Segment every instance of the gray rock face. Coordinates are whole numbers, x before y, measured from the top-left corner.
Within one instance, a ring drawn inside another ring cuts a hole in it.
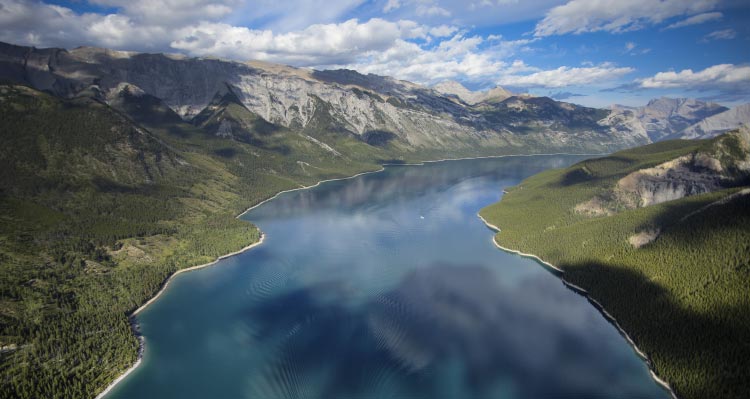
[[[509,93],[499,89],[478,95],[484,101],[474,106],[429,88],[387,77],[360,74],[352,70],[316,71],[259,62],[243,63],[210,58],[190,58],[174,55],[133,53],[86,47],[71,50],[55,49],[39,49],[0,44],[0,77],[27,84],[63,97],[92,93],[104,101],[109,101],[126,86],[131,93],[145,93],[158,99],[187,121],[209,106],[217,94],[230,89],[246,108],[269,122],[292,129],[303,130],[316,118],[316,126],[323,124],[365,138],[376,132],[387,132],[396,136],[412,150],[453,150],[473,153],[488,152],[493,148],[513,148],[517,152],[544,151],[609,151],[648,142],[639,132],[621,131],[613,132],[595,122],[603,116],[592,109],[542,98],[504,97]],[[536,112],[538,101],[545,103],[542,111]],[[530,107],[536,111],[530,113],[523,110]]]
[[[750,129],[744,126],[739,129],[712,140],[691,153],[670,160],[655,166],[634,171],[621,178],[610,190],[576,205],[572,210],[576,213],[594,217],[612,215],[624,209],[633,209],[675,200],[689,196],[696,195],[745,184],[750,178]],[[637,247],[648,241],[654,235],[646,231],[631,237],[631,244]]]
[[[627,176],[618,183],[618,193],[621,200],[630,208],[643,207],[674,200],[689,196],[715,191],[723,186],[720,174],[695,172],[690,169],[690,160],[684,159],[674,165],[666,166],[661,165],[654,168],[643,170]]]
[[[618,129],[630,129],[641,132],[645,132],[652,141],[658,141],[668,138],[708,117],[724,112],[727,108],[714,103],[710,103],[688,98],[681,98],[675,99],[663,97],[649,101],[646,106],[638,107],[632,107],[617,105],[611,106],[612,112],[609,121],[603,122]]]
[[[744,104],[718,114],[711,116],[689,127],[678,134],[678,138],[689,139],[701,139],[714,137],[727,131],[739,128],[742,126],[750,126],[750,104]]]

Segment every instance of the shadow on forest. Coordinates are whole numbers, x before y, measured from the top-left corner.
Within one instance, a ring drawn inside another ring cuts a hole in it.
[[[677,302],[672,294],[640,273],[623,266],[606,265],[593,261],[563,264],[565,280],[584,289],[618,320],[621,326],[654,361],[657,372],[661,377],[667,379],[680,397],[706,398],[713,397],[743,397],[750,389],[747,379],[742,376],[750,365],[750,347],[740,344],[750,342],[750,332],[745,325],[742,316],[748,311],[740,306],[724,307],[716,310],[710,315],[699,313]]]

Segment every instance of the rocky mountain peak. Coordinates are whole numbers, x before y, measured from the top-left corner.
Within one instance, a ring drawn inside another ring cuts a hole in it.
[[[690,98],[678,98],[660,97],[649,101],[645,106],[633,107],[618,105],[612,106],[612,113],[617,115],[612,116],[610,120],[622,122],[627,120],[627,124],[637,130],[645,130],[652,141],[663,140],[673,136],[708,117],[724,112],[727,108],[715,103],[706,102]]]
[[[482,102],[499,102],[507,99],[514,94],[499,86],[493,88],[485,91],[472,91],[468,89],[459,82],[449,80],[436,84],[431,88],[436,91],[443,94],[456,97],[467,104],[472,105]]]
[[[708,138],[716,136],[724,132],[738,128],[750,126],[750,104],[743,104],[734,108],[726,110],[722,112],[703,119],[691,126],[678,133],[675,138],[691,139]]]

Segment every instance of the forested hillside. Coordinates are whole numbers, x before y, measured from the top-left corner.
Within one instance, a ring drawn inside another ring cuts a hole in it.
[[[612,315],[651,359],[653,368],[683,398],[744,398],[750,395],[746,372],[750,366],[750,339],[750,192],[748,188],[748,131],[731,133],[705,141],[668,141],[619,152],[607,157],[584,161],[569,168],[540,173],[509,189],[501,201],[482,210],[480,215],[501,230],[494,238],[503,247],[536,255],[564,270],[563,279],[584,289]],[[631,195],[639,195],[638,201],[632,201]]]
[[[380,168],[375,162],[381,150],[353,139],[342,139],[335,144],[348,152],[334,155],[313,140],[266,123],[263,129],[251,123],[237,138],[223,137],[183,121],[155,99],[123,91],[114,108],[85,96],[65,101],[24,86],[4,85],[0,87],[0,241],[0,392],[1,398],[92,397],[136,360],[138,343],[130,327],[127,315],[154,295],[170,274],[182,268],[203,263],[259,240],[257,228],[234,217],[243,210],[281,190],[312,184],[322,179],[343,176]],[[230,110],[240,117],[252,118],[250,112],[240,106]]]

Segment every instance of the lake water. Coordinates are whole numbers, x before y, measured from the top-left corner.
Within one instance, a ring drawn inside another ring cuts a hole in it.
[[[668,398],[668,394],[651,380],[646,366],[627,343],[587,300],[565,287],[556,275],[535,261],[504,252],[492,245],[493,233],[476,216],[479,209],[500,199],[502,189],[544,169],[567,166],[583,158],[574,156],[538,156],[440,162],[417,166],[393,166],[382,172],[322,184],[314,189],[285,193],[242,216],[254,222],[268,235],[263,245],[211,267],[176,277],[162,297],[137,317],[148,344],[142,364],[106,397],[111,398],[354,398]]]

